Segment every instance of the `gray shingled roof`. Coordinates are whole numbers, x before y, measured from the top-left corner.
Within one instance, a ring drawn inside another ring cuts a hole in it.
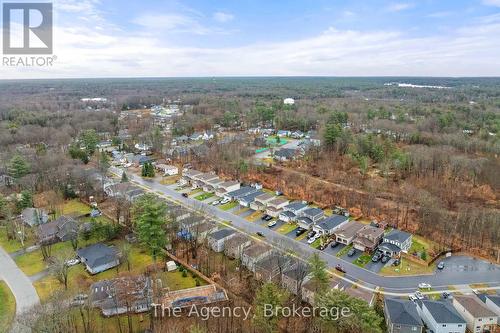
[[[308,217],[315,216],[322,214],[323,214],[323,212],[320,208],[312,207],[303,211],[302,214]]]
[[[344,216],[334,214],[334,215],[328,217],[324,219],[319,223],[318,222],[318,227],[320,227],[324,230],[331,230],[335,228],[347,220],[348,220],[348,218]]]
[[[454,308],[449,302],[443,301],[438,301],[424,300],[419,302],[424,305],[429,311],[436,322],[440,324],[452,323],[461,324],[465,324],[465,321]]]
[[[296,211],[300,210],[306,207],[308,205],[300,201],[295,201],[284,207],[285,210]]]
[[[92,268],[115,261],[117,258],[117,253],[115,249],[106,245],[102,243],[97,243],[82,249],[79,249],[77,252],[78,257],[85,259],[88,266]]]
[[[235,230],[225,228],[216,231],[210,234],[210,238],[217,240],[220,240],[225,238],[235,233]]]
[[[422,320],[420,318],[417,311],[416,306],[413,302],[407,300],[391,299],[385,299],[385,305],[386,311],[389,315],[390,319],[393,324],[407,325],[416,326],[423,326]]]
[[[412,236],[411,234],[400,230],[394,229],[384,236],[384,240],[385,239],[402,243]]]
[[[228,193],[227,195],[236,199],[238,199],[255,192],[258,191],[258,190],[253,187],[247,186],[243,187],[242,187],[239,189]]]

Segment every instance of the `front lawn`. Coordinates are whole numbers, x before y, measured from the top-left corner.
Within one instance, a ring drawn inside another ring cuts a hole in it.
[[[207,192],[202,194],[201,194],[195,197],[194,199],[201,201],[203,201],[214,196],[214,193]]]
[[[32,252],[23,254],[14,258],[17,265],[26,275],[31,276],[41,272],[47,268],[47,263],[43,259],[41,248]],[[71,242],[65,242],[61,243],[57,243],[52,245],[51,250],[51,255],[54,256],[63,255],[69,259],[75,256],[75,252],[72,247]]]
[[[193,196],[195,194],[202,192],[202,189],[201,188],[197,188],[193,190],[188,193],[188,196]]]
[[[65,202],[62,207],[61,212],[62,215],[72,215],[79,216],[83,215],[88,214],[92,211],[91,210],[90,206],[84,203],[83,203],[77,199],[73,199]]]
[[[337,257],[341,257],[347,254],[348,251],[352,248],[352,244],[347,246],[346,246],[341,249],[336,255]]]
[[[14,296],[4,281],[0,281],[0,332],[8,332],[13,320],[14,320],[16,308],[16,304]]]
[[[263,215],[263,213],[259,211],[256,211],[249,215],[250,216],[245,217],[246,220],[250,222],[254,222]]]
[[[284,224],[277,229],[278,232],[285,235],[291,232],[297,228],[297,225],[293,223],[287,223],[285,224]]]
[[[354,264],[360,267],[363,267],[371,261],[371,256],[366,254],[363,254],[354,261]]]
[[[236,201],[232,201],[230,202],[219,206],[219,208],[225,211],[227,211],[237,206],[238,204],[238,202]]]
[[[379,274],[387,276],[397,276],[412,275],[429,274],[434,271],[434,265],[429,266],[420,264],[404,258],[402,258],[400,266],[391,266],[393,265],[383,267],[380,271]]]
[[[2,226],[0,228],[0,245],[6,252],[11,253],[18,251],[23,249],[23,246],[22,246],[20,241],[16,239],[9,240],[7,236],[7,231],[6,227]],[[31,230],[28,228],[26,228],[26,232],[27,238],[24,244],[24,248],[26,248],[33,245],[34,243],[34,237]]]
[[[176,183],[180,178],[180,176],[176,175],[174,176],[168,176],[164,177],[160,180],[160,184],[165,185],[172,185]]]
[[[312,244],[309,245],[312,247],[316,249],[317,248],[321,245],[321,239],[320,238],[316,239]]]

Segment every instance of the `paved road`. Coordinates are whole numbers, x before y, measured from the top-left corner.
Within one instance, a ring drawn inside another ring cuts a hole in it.
[[[359,281],[375,287],[380,287],[390,293],[407,293],[415,291],[419,282],[429,283],[436,288],[444,288],[451,285],[464,285],[474,283],[487,283],[493,286],[500,285],[500,269],[498,265],[491,264],[478,260],[483,268],[479,270],[472,270],[457,272],[453,270],[439,271],[431,275],[419,276],[391,277],[385,277],[342,260],[329,253],[316,250],[304,243],[296,241],[257,223],[251,223],[240,217],[212,206],[201,203],[196,200],[184,197],[172,188],[153,181],[146,180],[130,173],[129,179],[149,189],[163,194],[170,198],[180,202],[185,206],[196,207],[202,204],[209,213],[221,220],[231,221],[231,225],[250,234],[261,232],[266,236],[266,240],[276,244],[285,244],[291,250],[305,258],[315,252],[319,253],[322,259],[326,261],[332,267],[340,263],[348,272],[345,277],[353,281]],[[121,169],[113,168],[113,172],[120,175]]]
[[[14,261],[4,249],[0,247],[0,278],[6,282],[14,295],[16,302],[16,316],[20,315],[24,312],[28,310],[33,306],[39,303],[39,297],[29,278],[20,270]],[[12,331],[22,331],[19,327],[15,326]]]

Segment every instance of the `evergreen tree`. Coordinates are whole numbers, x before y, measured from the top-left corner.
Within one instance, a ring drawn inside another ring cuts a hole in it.
[[[267,282],[257,291],[254,302],[254,310],[255,312],[253,322],[262,332],[269,333],[278,332],[278,324],[281,317],[280,314],[275,311],[277,307],[282,307],[288,298],[287,293],[279,288],[278,286],[271,282]]]
[[[126,173],[124,172],[123,171],[121,178],[121,183],[129,182],[128,181],[128,177]]]
[[[327,263],[321,259],[317,253],[314,253],[309,259],[309,263],[311,275],[311,280],[314,285],[315,293],[322,293],[328,289],[330,279],[327,270]]]
[[[85,148],[85,150],[88,156],[92,156],[94,153],[97,147],[98,141],[99,143],[99,138],[95,130],[93,129],[89,129],[84,131],[83,131],[80,136],[80,140]]]
[[[25,190],[21,192],[21,196],[17,204],[18,209],[21,210],[25,208],[33,207],[33,196],[31,192],[26,190]]]
[[[30,166],[26,160],[21,155],[17,154],[13,156],[9,162],[8,167],[8,172],[10,176],[17,180],[28,174],[30,171]]]

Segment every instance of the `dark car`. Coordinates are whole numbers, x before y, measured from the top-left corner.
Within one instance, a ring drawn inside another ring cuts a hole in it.
[[[350,257],[354,256],[356,253],[356,249],[352,248],[348,251],[347,255]]]
[[[330,243],[331,248],[334,248],[340,244],[336,241],[332,241],[331,245]]]
[[[299,236],[303,234],[306,230],[306,229],[299,227],[296,229],[296,236]]]
[[[380,260],[382,257],[383,256],[379,253],[375,253],[372,257],[372,262],[376,262],[380,261]]]
[[[263,237],[264,239],[265,235],[261,232],[256,232],[256,233],[259,237]]]
[[[189,194],[188,196],[188,193],[182,193],[182,196],[186,198],[188,198]]]
[[[346,273],[346,270],[339,264],[338,263],[335,267],[336,270],[343,273]]]
[[[396,259],[392,264],[394,266],[399,266],[401,262],[400,259]]]
[[[262,218],[262,220],[266,221],[270,221],[272,218],[272,216],[265,214]]]
[[[383,257],[382,255],[381,262],[385,264],[386,263],[390,260],[390,256],[384,255]]]

